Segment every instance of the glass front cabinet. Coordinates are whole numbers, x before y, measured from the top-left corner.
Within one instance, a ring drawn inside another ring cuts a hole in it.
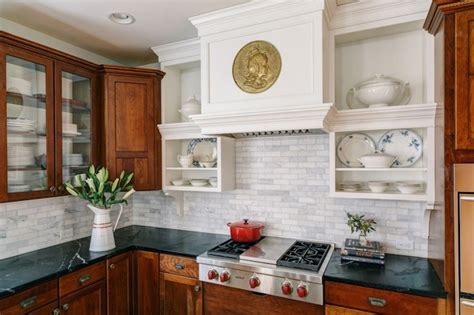
[[[86,65],[82,67],[76,62],[69,63],[63,60],[57,60],[50,54],[44,54],[0,43],[0,105],[0,122],[1,126],[0,141],[0,201],[11,201],[54,196],[65,194],[64,183],[75,175],[83,172],[91,162],[99,162],[98,150],[96,96],[97,72]]]

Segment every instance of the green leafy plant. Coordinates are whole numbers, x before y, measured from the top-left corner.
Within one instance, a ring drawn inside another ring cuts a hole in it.
[[[347,212],[347,224],[350,228],[352,233],[356,232],[360,232],[361,237],[362,236],[366,236],[370,233],[376,231],[375,227],[376,223],[377,222],[373,219],[365,219],[365,215],[353,214]]]
[[[134,175],[133,173],[127,173],[123,170],[118,178],[113,181],[109,181],[109,171],[104,167],[98,169],[93,165],[91,165],[86,174],[81,174],[74,177],[72,182],[65,182],[66,190],[72,195],[87,201],[92,205],[101,208],[111,208],[112,205],[124,203],[128,204],[127,200],[135,191],[130,183]],[[123,196],[119,193],[126,192]]]

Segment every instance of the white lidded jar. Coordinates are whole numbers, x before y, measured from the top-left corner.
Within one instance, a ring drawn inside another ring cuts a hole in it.
[[[181,109],[177,111],[182,114],[183,121],[190,121],[189,116],[194,115],[200,114],[201,112],[201,105],[199,101],[197,100],[195,95],[192,95],[194,96],[188,98],[185,103],[182,104]]]

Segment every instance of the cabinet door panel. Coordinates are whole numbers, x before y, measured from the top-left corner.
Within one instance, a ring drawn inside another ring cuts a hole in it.
[[[181,276],[164,273],[160,273],[160,299],[161,315],[198,315],[202,314],[202,292],[199,280]]]
[[[28,313],[28,315],[58,315],[60,314],[60,310],[58,306],[58,301],[56,301],[54,302],[39,308],[33,311]]]
[[[132,171],[136,173],[133,184],[137,190],[148,190],[157,188],[159,180],[157,169],[159,160],[157,151],[159,139],[156,138],[157,132],[156,124],[159,119],[157,100],[158,92],[157,88],[158,80],[151,76],[106,74],[104,78],[106,87],[105,98],[106,109],[104,122],[105,126],[106,155],[106,164],[110,171],[112,177],[117,175],[123,170]]]
[[[55,100],[56,110],[55,114],[56,136],[56,183],[59,194],[65,194],[64,182],[71,180],[74,175],[84,173],[90,163],[98,164],[100,161],[100,148],[97,124],[99,112],[96,103],[96,86],[97,82],[96,73],[82,68],[69,65],[64,63],[56,62],[55,67]]]
[[[132,314],[132,276],[133,272],[132,265],[132,253],[129,252],[119,255],[107,260],[107,277],[108,313],[109,315],[120,314]]]
[[[147,314],[152,315],[159,314],[159,255],[156,253],[141,251],[136,251],[134,254],[135,277],[134,306],[135,306],[134,313],[135,315]]]
[[[98,282],[75,292],[60,299],[61,310],[61,314],[70,315],[82,315],[86,314],[91,315],[105,315],[107,311],[106,292],[106,284],[104,280]]]
[[[455,39],[456,51],[456,66],[455,70],[456,79],[455,120],[455,148],[458,150],[474,150],[474,11],[464,11],[456,14],[456,35]]]
[[[0,71],[1,80],[0,99],[0,120],[3,121],[0,144],[2,155],[0,159],[0,171],[2,175],[0,181],[0,199],[10,201],[43,197],[53,196],[55,191],[54,182],[54,120],[53,87],[53,60],[19,49],[14,49],[10,47],[3,47],[0,53],[2,60],[2,67]]]

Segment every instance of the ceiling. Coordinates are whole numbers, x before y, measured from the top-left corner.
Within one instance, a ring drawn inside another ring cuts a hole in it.
[[[84,0],[0,0],[0,17],[10,20],[98,54],[102,55],[125,65],[139,65],[156,62],[156,56],[151,52],[150,47],[196,37],[197,31],[188,20],[189,17],[250,1],[248,0]],[[137,19],[133,25],[121,25],[111,22],[107,17],[113,12],[126,12],[133,15]]]

